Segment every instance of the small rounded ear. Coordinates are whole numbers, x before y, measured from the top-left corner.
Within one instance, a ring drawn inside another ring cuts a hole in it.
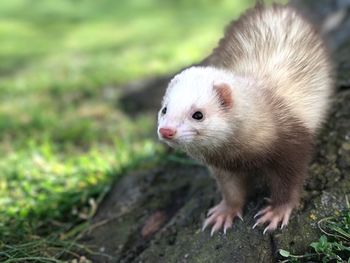
[[[225,107],[226,108],[230,108],[233,106],[233,102],[232,91],[230,85],[226,83],[222,83],[218,84],[214,84],[213,89],[214,87],[214,91],[216,92],[220,102],[221,106]]]

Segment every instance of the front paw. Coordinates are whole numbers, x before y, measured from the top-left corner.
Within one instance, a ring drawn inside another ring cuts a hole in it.
[[[283,205],[276,206],[270,205],[263,209],[258,212],[254,217],[255,218],[259,217],[253,227],[253,230],[256,226],[260,225],[267,224],[267,225],[263,232],[264,234],[268,231],[272,231],[276,229],[281,222],[281,229],[288,225],[289,220],[291,213],[293,209],[293,205],[287,204]]]
[[[223,228],[224,234],[226,234],[227,229],[232,227],[234,217],[239,217],[243,222],[242,215],[242,210],[240,207],[239,209],[230,207],[223,199],[219,204],[214,207],[210,209],[207,215],[208,216],[203,225],[202,230],[203,231],[205,230],[207,226],[212,225],[211,236],[216,232],[222,228]]]

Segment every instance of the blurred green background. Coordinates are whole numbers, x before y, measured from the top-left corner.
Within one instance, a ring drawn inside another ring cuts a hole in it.
[[[71,240],[86,227],[99,202],[108,191],[113,181],[120,175],[137,166],[156,162],[162,155],[162,147],[155,139],[155,114],[144,113],[132,118],[121,110],[119,99],[125,91],[122,87],[128,82],[165,74],[170,74],[183,67],[199,61],[209,53],[221,36],[225,25],[255,1],[213,0],[162,0],[132,0],[128,1],[98,0],[1,0],[0,5],[0,226],[0,258],[2,262],[13,262],[22,258],[37,257],[44,261],[51,257],[60,258],[68,250],[66,240]]]

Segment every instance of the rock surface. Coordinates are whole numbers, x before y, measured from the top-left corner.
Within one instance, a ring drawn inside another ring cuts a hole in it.
[[[297,253],[305,252],[311,242],[317,240],[321,234],[316,223],[323,217],[337,213],[346,207],[346,196],[350,197],[350,88],[350,37],[344,37],[343,27],[350,19],[345,17],[338,31],[334,28],[331,33],[334,38],[342,36],[334,56],[337,62],[338,76],[338,90],[328,119],[318,138],[316,154],[310,166],[310,176],[306,183],[305,189],[299,210],[294,212],[289,225],[285,230],[263,235],[261,229],[252,229],[254,215],[263,204],[261,192],[247,204],[244,215],[244,222],[237,220],[233,228],[225,235],[219,233],[211,237],[209,231],[201,232],[201,225],[209,208],[219,201],[219,194],[214,183],[205,167],[192,163],[169,162],[156,169],[131,173],[120,179],[100,207],[94,221],[90,232],[81,241],[101,253],[94,256],[93,262],[273,262],[278,260],[278,249],[282,248]],[[327,0],[323,7],[321,1],[304,1],[310,9],[314,5],[318,6],[320,17],[324,18],[327,14]],[[331,11],[337,9],[332,5]]]

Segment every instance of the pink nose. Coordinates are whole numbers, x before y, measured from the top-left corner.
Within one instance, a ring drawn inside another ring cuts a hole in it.
[[[165,139],[170,139],[174,137],[176,133],[176,130],[175,129],[167,128],[160,128],[159,131],[162,137],[167,138]]]

